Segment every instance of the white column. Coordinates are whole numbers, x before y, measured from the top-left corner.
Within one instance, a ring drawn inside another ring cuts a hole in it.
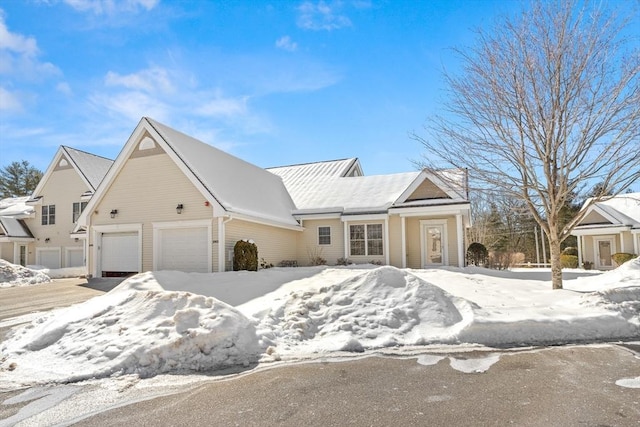
[[[620,232],[620,242],[621,248],[620,246],[619,252],[627,252],[625,251],[624,236],[624,232]]]
[[[348,226],[347,221],[343,221],[343,228],[344,234],[343,232],[344,244],[344,259],[348,259],[350,255],[349,252],[349,243]]]
[[[225,222],[223,217],[218,217],[218,272],[224,272],[226,268],[225,255]]]
[[[390,265],[389,241],[389,220],[388,215],[384,220],[384,243],[385,263],[386,265]]]
[[[578,267],[581,268],[583,267],[582,251],[583,241],[583,236],[578,234],[577,239],[578,259]]]
[[[633,253],[635,254],[639,254],[640,250],[639,245],[640,238],[640,234],[632,234],[634,251]]]
[[[464,267],[464,234],[462,218],[462,214],[457,214],[456,217],[457,240],[458,252],[458,267]]]
[[[406,268],[407,266],[406,253],[406,219],[403,215],[403,217],[401,217],[401,250],[402,268]]]

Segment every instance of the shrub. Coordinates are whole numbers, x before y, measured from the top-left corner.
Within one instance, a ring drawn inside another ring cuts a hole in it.
[[[566,247],[562,252],[561,254],[564,255],[569,255],[578,256],[578,249],[575,247]]]
[[[233,266],[233,271],[242,271],[240,270],[254,271],[258,271],[258,252],[257,247],[253,241],[241,240],[234,245]]]
[[[309,258],[311,267],[312,266],[326,265],[327,263],[326,259],[322,256],[322,248],[312,248],[314,249],[309,248],[307,251]]]
[[[372,260],[368,262],[371,263],[369,264],[380,266],[384,265],[382,261],[380,260]]]
[[[345,266],[353,264],[348,258],[347,258],[342,257],[337,259],[336,264],[337,265]]]
[[[631,260],[637,257],[637,255],[629,253],[616,253],[612,255],[613,262],[614,261],[615,262],[618,267],[626,262]]]
[[[486,247],[482,244],[477,242],[474,242],[468,247],[467,252],[467,263],[469,264],[478,266],[486,264],[488,255],[488,251]]]
[[[280,267],[298,267],[298,265],[297,260],[283,260],[277,265]]]
[[[577,255],[573,255],[563,254],[560,256],[561,266],[563,268],[577,268],[578,266],[578,259]]]
[[[271,263],[267,263],[265,259],[264,258],[260,258],[260,268],[262,269],[266,269],[274,267],[275,266]]]

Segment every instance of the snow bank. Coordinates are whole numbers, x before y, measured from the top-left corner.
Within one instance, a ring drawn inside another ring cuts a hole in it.
[[[51,280],[49,276],[42,272],[34,270],[10,263],[7,261],[0,259],[0,288],[20,286],[28,286],[43,283],[50,282]]]
[[[169,372],[213,370],[237,366],[247,366],[258,359],[260,352],[254,327],[247,318],[232,307],[213,298],[182,292],[160,291],[152,273],[143,273],[125,281],[109,293],[70,307],[52,312],[35,320],[30,326],[16,330],[0,347],[3,361],[0,368],[11,372],[10,379],[17,381],[36,378],[40,381],[76,381],[119,374],[137,374],[143,377]]]
[[[67,278],[80,277],[84,277],[88,274],[85,266],[78,267],[70,267],[55,269],[51,269],[47,267],[43,266],[35,265],[28,265],[27,268],[34,270],[44,273],[52,279]]]
[[[258,329],[265,345],[278,346],[278,352],[362,351],[366,348],[376,348],[400,345],[413,345],[434,342],[450,343],[454,341],[456,332],[464,323],[463,313],[471,313],[471,305],[410,273],[391,267],[381,267],[357,275],[344,281],[322,287],[316,291],[301,289],[293,291],[281,298],[266,311],[248,314],[260,316]]]

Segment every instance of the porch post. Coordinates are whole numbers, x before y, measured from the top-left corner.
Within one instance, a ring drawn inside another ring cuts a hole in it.
[[[225,257],[225,222],[223,217],[218,217],[218,272],[224,272],[226,268]]]
[[[343,228],[344,248],[344,258],[347,259],[349,258],[349,243],[348,226],[347,221],[343,221]]]
[[[578,234],[577,239],[578,259],[578,267],[581,268],[583,267],[582,251],[583,241],[583,236]]]
[[[621,246],[619,252],[626,252],[625,250],[624,237],[624,233],[622,230],[620,233],[620,244]]]
[[[458,267],[465,267],[464,252],[464,234],[462,218],[462,214],[456,214],[457,241],[458,251]]]
[[[403,216],[401,216],[401,264],[402,268],[407,268],[406,255],[406,218]]]
[[[385,263],[386,265],[390,265],[390,261],[389,246],[390,248],[389,239],[389,219],[388,215],[387,215],[384,220],[384,243]]]

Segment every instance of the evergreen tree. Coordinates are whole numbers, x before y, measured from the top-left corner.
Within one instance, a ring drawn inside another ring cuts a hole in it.
[[[0,170],[0,198],[4,198],[24,196],[30,195],[35,189],[43,175],[41,171],[31,165],[25,160],[19,162],[15,161]]]

